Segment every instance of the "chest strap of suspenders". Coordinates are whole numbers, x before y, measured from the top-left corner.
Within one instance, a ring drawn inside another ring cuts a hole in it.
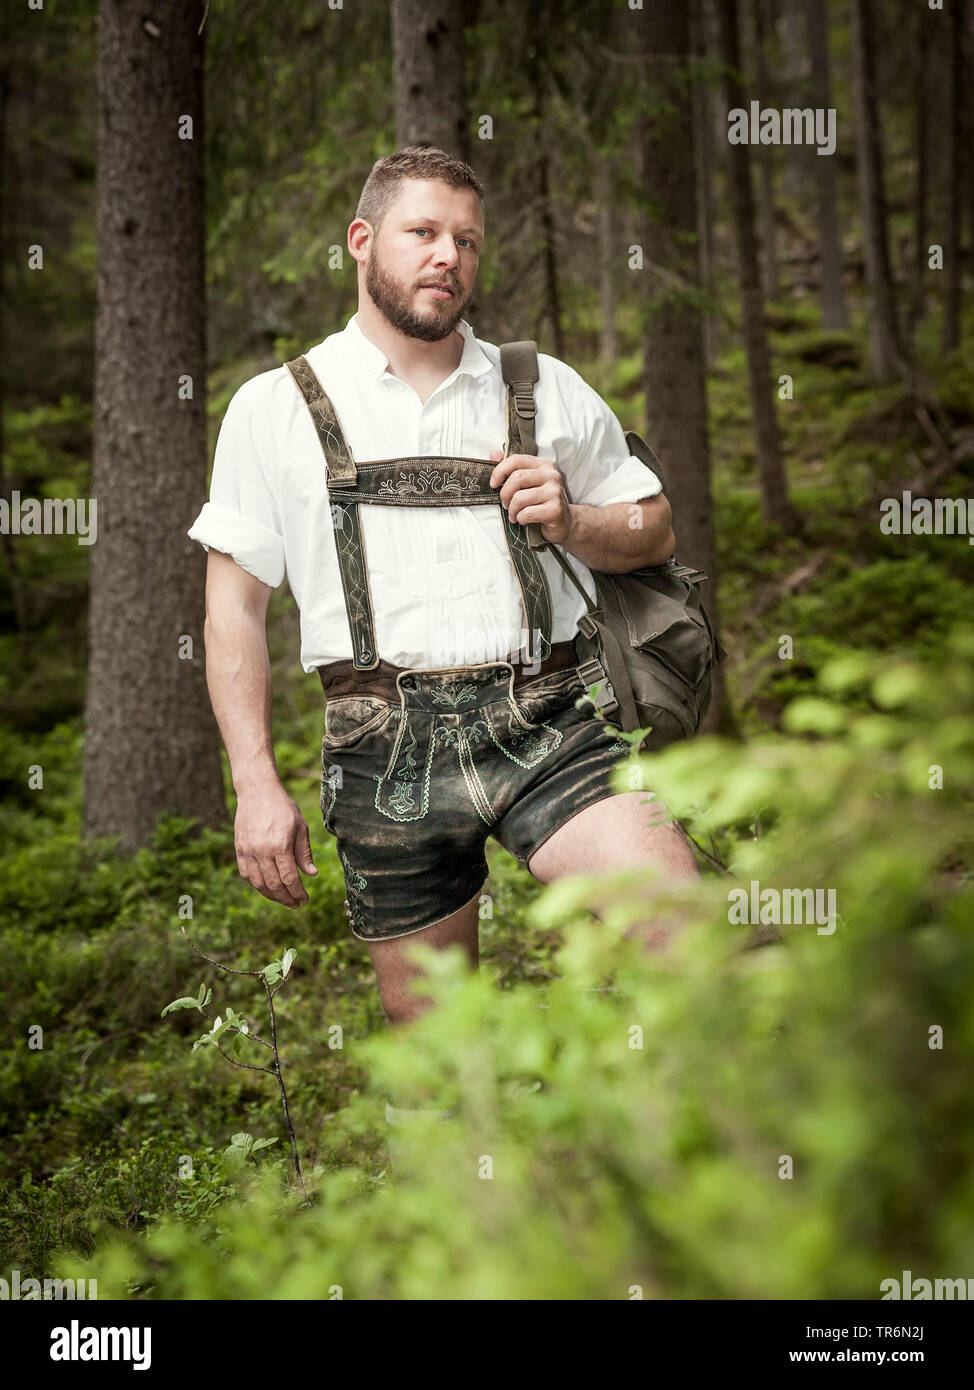
[[[325,459],[327,486],[355,668],[366,670],[379,666],[374,627],[374,612],[358,511],[360,504],[404,506],[448,506],[499,505],[508,549],[519,584],[527,628],[524,640],[531,658],[544,660],[551,651],[552,608],[547,578],[535,551],[546,547],[538,524],[521,525],[511,521],[489,480],[495,466],[491,460],[438,456],[417,456],[356,463],[351,454],[334,407],[304,354],[285,363],[308,407]],[[522,373],[531,366],[516,351],[513,360],[506,351],[509,347],[534,349],[534,343],[502,346],[502,374],[509,361],[518,375],[510,382],[507,417],[508,451],[535,453],[533,381],[537,379],[536,355],[533,380]]]

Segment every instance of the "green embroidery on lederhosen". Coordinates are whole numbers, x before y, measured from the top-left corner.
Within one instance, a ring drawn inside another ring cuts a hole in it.
[[[353,930],[357,928],[359,932],[364,934],[365,929],[364,920],[364,914],[359,899],[360,894],[367,887],[368,879],[351,865],[344,851],[340,851],[339,855],[345,874],[346,889],[348,896],[345,901],[347,918]]]
[[[491,740],[508,758],[526,768],[533,767],[561,745],[563,738],[562,732],[545,723],[535,724],[527,723],[509,697],[506,709],[499,704],[492,707],[488,730]],[[507,714],[507,729],[498,730],[495,724],[494,709],[499,719],[502,713]]]
[[[381,482],[378,492],[379,497],[394,496],[397,502],[408,496],[421,496],[431,493],[437,496],[446,494],[459,498],[465,495],[480,492],[477,480],[469,476],[461,480],[454,471],[446,472],[427,467],[420,470],[418,474],[400,471],[397,480],[386,479]]]
[[[476,698],[479,692],[478,684],[455,677],[434,677],[429,681],[430,697],[434,702],[454,710]]]
[[[495,813],[485,789],[479,777],[469,744],[476,738],[479,743],[483,741],[481,735],[490,732],[486,720],[481,719],[469,724],[460,724],[456,726],[442,726],[436,732],[444,744],[453,744],[457,748],[460,766],[470,799],[476,812],[486,824],[493,825]]]
[[[433,733],[433,720],[429,715],[425,716],[430,721],[430,735],[427,742],[425,758],[421,766],[418,756],[419,744],[409,716],[411,712],[406,708],[385,773],[372,775],[377,783],[374,805],[380,813],[395,821],[419,820],[426,815],[429,807],[429,793],[434,744]]]

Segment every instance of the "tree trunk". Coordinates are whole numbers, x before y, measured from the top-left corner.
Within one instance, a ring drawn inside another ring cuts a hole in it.
[[[853,0],[852,11],[854,85],[855,89],[859,192],[867,289],[870,297],[869,322],[870,357],[872,374],[876,382],[885,383],[893,380],[902,365],[899,349],[888,242],[882,153],[877,101],[874,20],[872,0]]]
[[[201,5],[177,6],[154,22],[123,0],[101,0],[98,16],[97,281],[93,482],[98,528],[91,556],[83,830],[89,836],[118,835],[123,852],[148,844],[160,815],[176,813],[214,827],[227,822],[219,744],[206,690],[202,638],[204,557],[184,533],[205,502],[207,474],[203,169]]]
[[[783,105],[803,107],[806,103],[802,96],[808,79],[810,66],[802,3],[798,0],[771,0],[779,15],[774,28],[779,40],[778,90],[789,94],[789,98]],[[782,182],[785,194],[792,203],[801,204],[807,196],[809,147],[802,145],[788,147],[787,157],[782,160]],[[716,0],[719,9],[721,0]]]
[[[963,91],[964,169],[964,198],[966,209],[969,254],[974,260],[974,107],[969,86],[965,86]],[[965,8],[966,24],[965,41],[969,64],[974,50],[974,8],[968,4]]]
[[[819,234],[822,258],[822,306],[824,327],[829,330],[846,330],[848,322],[842,277],[843,263],[838,210],[838,183],[834,155],[815,155],[819,199],[818,212]],[[828,111],[831,105],[831,92],[826,0],[808,0],[807,8],[812,80],[812,108]]]
[[[693,107],[697,210],[697,225],[700,281],[708,302],[702,317],[705,363],[708,371],[713,367],[716,357],[718,336],[716,315],[713,308],[714,184],[714,168],[712,106],[709,82],[698,69],[693,77]],[[708,54],[706,0],[694,0],[690,14],[692,54],[697,64],[703,64]]]
[[[710,615],[717,621],[717,586],[702,317],[699,301],[699,258],[695,242],[697,227],[696,185],[686,172],[694,167],[693,87],[688,67],[690,58],[688,12],[683,0],[655,0],[645,17],[647,108],[655,114],[639,119],[640,185],[652,193],[654,210],[646,213],[643,236],[645,261],[651,276],[644,341],[644,375],[647,409],[647,438],[664,466],[681,561],[704,569],[711,580],[706,600]],[[716,728],[721,714],[721,690],[715,689],[707,727]]]
[[[763,515],[765,520],[791,532],[797,523],[789,498],[776,417],[760,281],[748,145],[728,145],[732,207],[741,291],[742,325],[748,361],[750,391]],[[738,32],[737,0],[722,0],[718,6],[721,58],[724,68],[724,89],[726,110],[746,107],[740,80],[740,50]]]
[[[396,135],[398,146],[428,144],[469,160],[470,148],[464,74],[463,0],[392,0],[392,18]]]
[[[780,292],[780,280],[778,260],[774,181],[774,146],[761,144],[758,148],[760,225],[763,256],[765,298],[776,299]],[[762,110],[771,104],[767,65],[767,31],[766,0],[753,0],[754,45],[757,79],[757,97]]]
[[[964,161],[963,157],[965,93],[964,56],[965,37],[964,0],[953,0],[951,32],[952,55],[951,72],[951,100],[949,106],[949,159],[947,233],[944,250],[945,268],[945,302],[943,345],[945,351],[954,351],[960,344],[961,273],[961,218],[964,182]]]
[[[925,288],[928,265],[928,239],[927,220],[929,181],[928,112],[928,78],[931,14],[926,8],[919,8],[916,15],[917,28],[916,75],[914,98],[915,131],[917,170],[914,194],[914,225],[915,245],[913,302],[911,312],[911,325],[914,332],[925,313],[926,303]]]
[[[8,245],[11,239],[8,229],[8,170],[13,168],[13,161],[8,157],[7,132],[13,62],[11,47],[8,43],[9,13],[5,10],[0,17],[0,496],[10,503],[10,486],[6,470],[6,415],[7,397],[5,367],[7,356],[7,335],[6,326],[7,298],[5,289]],[[0,535],[0,545],[7,574],[13,618],[22,652],[29,639],[29,619],[27,594],[20,575],[13,537],[5,528]]]
[[[603,365],[609,370],[614,366],[618,352],[618,336],[615,315],[615,285],[614,270],[616,251],[614,236],[613,209],[614,202],[612,172],[609,162],[603,155],[597,162],[597,176],[599,205],[598,214],[598,236],[600,275],[599,287],[600,309],[600,354]]]
[[[550,160],[547,145],[543,52],[552,17],[547,0],[536,0],[528,11],[527,80],[532,95],[531,108],[531,133],[536,153],[534,176],[541,241],[540,253],[543,289],[540,323],[547,320],[550,326],[553,355],[562,358],[566,354],[555,238],[555,220],[552,207]]]

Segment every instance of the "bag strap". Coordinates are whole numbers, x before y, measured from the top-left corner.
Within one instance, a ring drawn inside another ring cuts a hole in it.
[[[500,348],[500,362],[503,380],[508,386],[508,420],[510,441],[512,432],[510,427],[513,421],[520,444],[519,452],[536,455],[537,451],[534,422],[536,414],[536,403],[534,397],[534,384],[539,378],[539,371],[536,342],[532,340],[503,343]]]
[[[503,380],[508,386],[506,455],[515,452],[536,456],[538,451],[535,429],[536,404],[534,396],[534,384],[539,378],[537,343],[531,339],[501,344],[500,361]],[[525,527],[530,548],[538,550],[548,548],[539,523],[528,523]]]
[[[533,387],[539,378],[537,345],[534,339],[503,343],[500,348],[500,361],[503,381],[508,385],[507,439],[504,453],[515,451],[537,456],[535,421],[537,410]],[[599,611],[557,546],[550,545],[544,540],[539,523],[528,523],[524,529],[528,532],[528,543],[532,549],[548,549],[554,556],[584,600],[588,613]]]
[[[578,673],[586,687],[596,682],[601,687],[596,698],[596,708],[609,711],[618,710],[619,726],[628,733],[635,730],[639,725],[626,658],[622,645],[607,624],[601,610],[583,615],[579,621],[579,630],[586,639],[595,655],[579,666]]]

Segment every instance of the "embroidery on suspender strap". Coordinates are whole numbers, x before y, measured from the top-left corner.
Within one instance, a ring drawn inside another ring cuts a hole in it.
[[[360,669],[374,669],[379,663],[374,630],[374,616],[358,510],[358,501],[348,499],[340,503],[330,502],[339,568],[351,638],[354,665]],[[326,460],[326,475],[329,491],[357,487],[357,471],[334,407],[305,356],[301,356],[286,364],[309,409]]]

